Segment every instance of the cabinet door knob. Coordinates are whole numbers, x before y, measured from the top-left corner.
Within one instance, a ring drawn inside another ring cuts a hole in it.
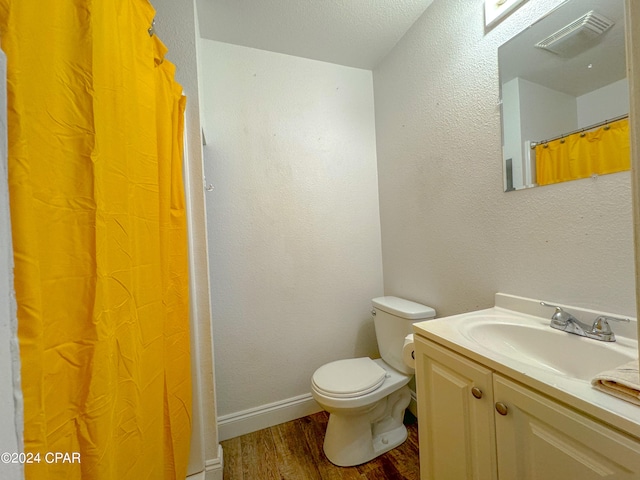
[[[473,387],[471,390],[472,395],[477,399],[481,399],[483,395],[483,393],[481,389],[477,387]]]
[[[508,411],[508,410],[507,406],[503,403],[501,402],[497,402],[495,405],[496,410],[499,414],[503,416],[507,415]]]

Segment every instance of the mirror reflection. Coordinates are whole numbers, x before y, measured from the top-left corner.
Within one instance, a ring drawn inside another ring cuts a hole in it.
[[[621,171],[628,170],[630,161],[628,128],[629,96],[626,75],[624,27],[624,0],[568,0],[553,10],[498,49],[502,110],[504,191],[509,191]]]

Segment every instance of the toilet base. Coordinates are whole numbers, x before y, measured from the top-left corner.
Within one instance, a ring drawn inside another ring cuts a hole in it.
[[[344,467],[357,465],[365,463],[400,445],[406,440],[408,435],[407,430],[403,423],[404,411],[409,405],[411,396],[408,387],[405,386],[398,390],[371,407],[368,411],[354,415],[339,413],[330,413],[323,448],[326,456],[333,464]]]
[[[391,431],[381,434],[373,439],[375,455],[374,458],[402,444],[407,439],[408,435],[407,428],[403,425],[400,426]]]

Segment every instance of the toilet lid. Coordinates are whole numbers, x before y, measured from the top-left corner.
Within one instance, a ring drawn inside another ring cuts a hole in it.
[[[345,398],[363,395],[371,392],[375,390],[384,382],[386,374],[385,370],[367,356],[361,358],[340,360],[329,363],[319,368],[312,377],[312,381],[317,390],[329,396]]]

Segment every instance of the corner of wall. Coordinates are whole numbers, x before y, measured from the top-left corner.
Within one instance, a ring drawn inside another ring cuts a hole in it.
[[[17,309],[15,295],[13,288],[13,254],[10,222],[8,180],[7,121],[6,64],[6,55],[0,49],[0,81],[2,85],[0,96],[0,343],[2,347],[0,351],[0,410],[3,414],[0,420],[0,452],[23,452],[23,413],[22,394],[20,382],[20,362],[17,332]],[[23,478],[23,470],[20,464],[2,465],[3,478],[16,479]]]

